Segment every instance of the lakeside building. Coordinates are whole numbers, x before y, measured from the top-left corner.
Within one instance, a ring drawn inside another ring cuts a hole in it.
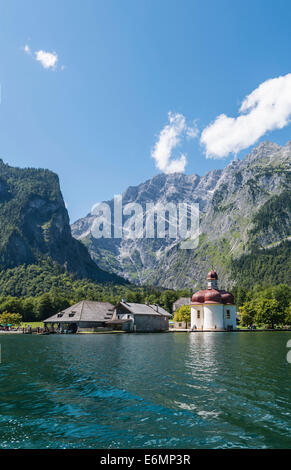
[[[191,305],[191,297],[181,297],[174,302],[172,307],[173,313],[179,308],[182,306],[187,305]]]
[[[234,301],[233,295],[227,291],[218,289],[218,276],[215,271],[211,270],[207,276],[208,289],[198,291],[192,296],[191,313],[191,329],[193,330],[228,331],[236,329],[236,314],[237,310]]]
[[[184,330],[188,330],[190,326],[190,322],[182,321],[174,321],[173,324],[173,328],[178,329]]]
[[[74,305],[44,320],[44,325],[56,327],[61,332],[67,331],[73,333],[98,332],[104,331],[119,330],[130,332],[144,332],[167,331],[169,327],[169,319],[171,315],[158,305],[127,303],[124,299],[116,306],[108,302],[86,301],[81,301]]]
[[[67,308],[44,320],[45,325],[57,326],[60,331],[69,331],[73,333],[85,331],[91,331],[91,332],[109,329],[108,323],[112,318],[114,311],[114,305],[108,302],[87,301],[85,300],[79,302],[76,304]]]
[[[113,317],[116,321],[127,320],[130,322],[124,326],[125,331],[146,332],[167,331],[169,328],[169,319],[172,317],[169,313],[157,304],[151,305],[148,303],[144,304],[134,303],[128,303],[124,298],[115,308]]]

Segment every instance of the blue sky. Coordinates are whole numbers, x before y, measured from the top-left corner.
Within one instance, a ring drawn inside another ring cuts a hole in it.
[[[290,54],[291,46],[291,3],[284,0],[215,0],[140,0],[30,1],[0,0],[0,79],[2,94],[0,109],[0,155],[6,163],[19,166],[47,167],[59,174],[62,190],[72,222],[88,213],[94,203],[122,192],[127,186],[139,184],[159,172],[151,155],[163,128],[168,124],[168,112],[175,116],[183,116],[189,128],[195,128],[197,136],[192,139],[182,138],[179,147],[172,149],[171,159],[179,159],[182,151],[187,157],[186,173],[204,174],[211,169],[224,167],[233,157],[233,153],[217,158],[205,158],[206,147],[200,144],[201,132],[221,114],[237,118],[241,104],[246,96],[267,80],[286,75],[291,72]],[[265,133],[258,141],[267,139],[282,144],[291,139],[290,125],[282,125],[280,129]],[[36,60],[36,51],[56,52],[58,59],[55,69],[51,67],[45,68],[40,60]],[[217,142],[211,142],[208,153],[218,152]],[[252,145],[238,151],[239,158],[251,149]],[[213,134],[206,136],[209,141],[216,137],[216,127]],[[219,132],[229,132],[218,127]],[[24,51],[25,44],[30,53]]]

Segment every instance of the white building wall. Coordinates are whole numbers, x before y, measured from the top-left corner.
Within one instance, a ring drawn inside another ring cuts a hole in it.
[[[118,312],[116,316],[116,318],[124,320],[130,320],[130,322],[124,324],[122,328],[123,330],[128,331],[133,331],[134,329],[134,315],[128,312]]]
[[[191,307],[191,329],[203,329],[204,315],[204,310],[203,305],[194,305],[192,306]],[[200,318],[198,318],[198,312],[200,312]]]
[[[236,328],[236,305],[212,304],[206,304],[202,305],[191,305],[191,329],[206,330],[227,330],[230,325],[234,331]],[[227,318],[227,309],[230,313],[230,318]],[[200,318],[198,318],[198,310],[200,313]]]
[[[128,312],[124,313],[122,312],[121,314],[121,312],[117,314],[117,318],[122,319],[130,319],[134,321],[134,315],[130,313],[126,313]]]
[[[222,304],[205,304],[204,307],[204,330],[223,330],[224,328],[224,320],[223,315],[224,305]]]
[[[236,328],[236,306],[234,305],[224,305],[224,319],[225,329],[229,328],[227,327],[232,327],[233,330],[237,329]],[[228,310],[230,314],[230,318],[228,318],[227,312]]]

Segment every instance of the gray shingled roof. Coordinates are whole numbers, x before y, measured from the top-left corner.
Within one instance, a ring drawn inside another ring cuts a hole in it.
[[[171,315],[165,310],[161,307],[157,305],[151,305],[135,303],[121,302],[119,304],[127,309],[132,313],[136,315],[149,315],[166,316],[171,317]]]
[[[182,297],[178,299],[173,303],[176,304],[177,304],[181,306],[184,305],[190,305],[191,303],[191,297]]]
[[[82,321],[91,322],[95,321],[100,322],[109,320],[112,318],[114,307],[111,303],[107,302],[87,301],[85,300],[78,303],[44,320],[44,322],[53,322],[58,323],[65,322],[65,323]]]

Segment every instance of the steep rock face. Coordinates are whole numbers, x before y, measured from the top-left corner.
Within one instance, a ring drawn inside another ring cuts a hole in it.
[[[143,238],[134,240],[107,238],[96,239],[92,236],[91,231],[95,216],[91,213],[72,224],[72,232],[74,236],[85,244],[95,262],[103,269],[118,273],[133,282],[140,284],[151,282],[152,275],[158,267],[160,261],[168,250],[177,245],[177,241],[168,237],[164,239],[151,239]],[[168,175],[160,174],[136,187],[129,187],[122,195],[123,205],[138,202],[143,208],[145,213],[147,203],[158,203],[164,205],[168,203],[191,202],[199,203],[200,208],[204,209],[208,205],[213,191],[221,174],[220,170],[211,172],[202,179],[197,175],[172,174]],[[107,201],[113,213],[113,201]]]
[[[134,282],[161,285],[167,287],[198,287],[203,286],[205,274],[210,265],[214,265],[219,272],[222,284],[233,284],[231,265],[233,261],[250,252],[254,247],[258,250],[268,249],[285,241],[291,234],[290,224],[291,178],[291,141],[283,147],[270,142],[263,142],[241,161],[236,158],[223,170],[213,171],[204,176],[179,174],[165,175],[158,175],[136,187],[130,187],[123,193],[123,203],[138,202],[145,206],[146,202],[160,203],[175,202],[192,202],[199,203],[201,217],[199,247],[194,250],[181,250],[179,241],[172,239],[138,239],[134,240],[114,239],[95,239],[90,232],[95,215],[90,214],[72,225],[72,234],[83,241],[96,263],[104,269],[110,270],[126,277]]]
[[[70,272],[76,273],[77,277],[88,277],[102,281],[118,280],[117,276],[101,271],[91,259],[84,245],[72,237],[67,210],[66,210],[60,189],[57,175],[47,170],[37,169],[23,169],[10,167],[1,160],[0,165],[0,269],[15,267],[22,264],[29,264],[34,263],[41,259],[49,258],[63,266]]]

